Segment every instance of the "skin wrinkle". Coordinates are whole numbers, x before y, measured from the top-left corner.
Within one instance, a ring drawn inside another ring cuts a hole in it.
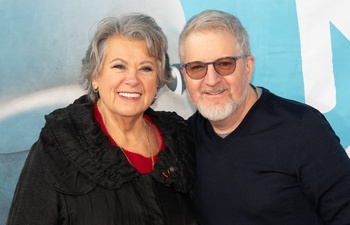
[[[201,114],[209,119],[215,131],[219,134],[223,134],[231,132],[237,127],[251,107],[257,99],[255,91],[250,85],[252,74],[254,67],[254,56],[247,56],[247,58],[236,60],[236,70],[230,75],[222,76],[217,73],[212,65],[208,65],[207,73],[205,77],[199,80],[194,80],[189,77],[184,69],[182,69],[190,97],[198,109]],[[230,56],[238,56],[242,54],[237,48],[237,44],[233,35],[223,30],[215,30],[204,33],[195,31],[189,34],[184,40],[183,44],[184,46],[183,63],[187,63],[193,61],[201,61],[205,62],[214,61],[219,58]]]
[[[101,97],[97,102],[97,106],[101,114],[104,123],[109,133],[118,145],[132,152],[140,154],[146,157],[150,157],[156,153],[158,149],[153,147],[158,146],[156,134],[153,129],[149,125],[145,128],[143,117],[143,113],[149,106],[155,97],[157,89],[157,63],[155,58],[150,56],[147,49],[146,42],[142,40],[130,40],[124,37],[116,36],[112,36],[107,40],[106,57],[99,74],[93,81],[99,88],[99,93]],[[151,129],[149,137],[145,130]],[[152,147],[155,151],[150,151],[149,142]]]

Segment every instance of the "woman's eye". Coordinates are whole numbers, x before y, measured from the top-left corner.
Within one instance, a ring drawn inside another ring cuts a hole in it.
[[[121,70],[125,69],[125,66],[124,65],[116,64],[118,65],[114,65],[113,68]]]
[[[153,68],[151,67],[145,66],[147,67],[142,67],[141,70],[145,72],[152,72],[153,70]]]

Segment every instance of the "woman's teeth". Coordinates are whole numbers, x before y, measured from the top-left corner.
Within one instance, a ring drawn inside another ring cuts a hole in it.
[[[120,95],[127,98],[136,98],[140,97],[140,94],[136,93],[131,93],[119,92],[119,96]]]

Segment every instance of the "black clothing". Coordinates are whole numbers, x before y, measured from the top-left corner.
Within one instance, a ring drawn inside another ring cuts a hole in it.
[[[39,139],[32,147],[20,176],[9,215],[7,225],[14,225],[22,224],[29,225],[114,225],[118,224],[179,225],[195,224],[191,206],[190,192],[194,177],[193,141],[184,120],[175,113],[165,112],[156,112],[150,108],[145,112],[157,126],[164,138],[165,149],[159,153],[158,160],[152,173],[142,175],[132,166],[119,148],[111,145],[109,139],[100,127],[94,116],[93,106],[84,95],[66,108],[56,110],[46,117],[46,124],[42,130]]]
[[[234,131],[224,138],[218,137],[208,120],[204,118],[197,112],[189,120],[189,125],[193,133],[196,146],[196,176],[194,188],[194,201],[198,223],[202,225],[226,225],[230,224],[249,225],[309,225],[324,224],[341,225],[350,224],[350,163],[349,158],[340,143],[338,138],[322,114],[312,107],[276,96],[264,88],[262,95],[249,111],[241,123]]]

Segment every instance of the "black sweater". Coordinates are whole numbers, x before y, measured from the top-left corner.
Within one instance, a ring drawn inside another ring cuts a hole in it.
[[[199,224],[204,225],[226,225],[230,224],[249,225],[301,225],[324,224],[341,225],[350,224],[350,162],[337,137],[323,115],[312,107],[276,96],[264,88],[262,95],[253,106],[237,129],[225,138],[219,137],[214,131],[208,120],[202,117],[198,112],[189,119],[189,124],[194,136],[196,147],[196,178],[194,190],[195,207]]]
[[[94,117],[93,106],[84,95],[73,104],[65,108],[57,110],[46,116],[46,125],[42,130],[38,141],[33,145],[19,179],[10,211],[7,224],[12,225],[107,225],[132,224],[163,225],[168,224],[177,225],[195,224],[189,194],[192,187],[194,177],[193,144],[192,138],[184,120],[174,113],[164,112],[156,112],[149,108],[146,113],[157,126],[164,137],[165,149],[159,153],[154,173],[141,175],[129,163],[125,156],[119,148],[111,145],[109,139],[101,129]]]

